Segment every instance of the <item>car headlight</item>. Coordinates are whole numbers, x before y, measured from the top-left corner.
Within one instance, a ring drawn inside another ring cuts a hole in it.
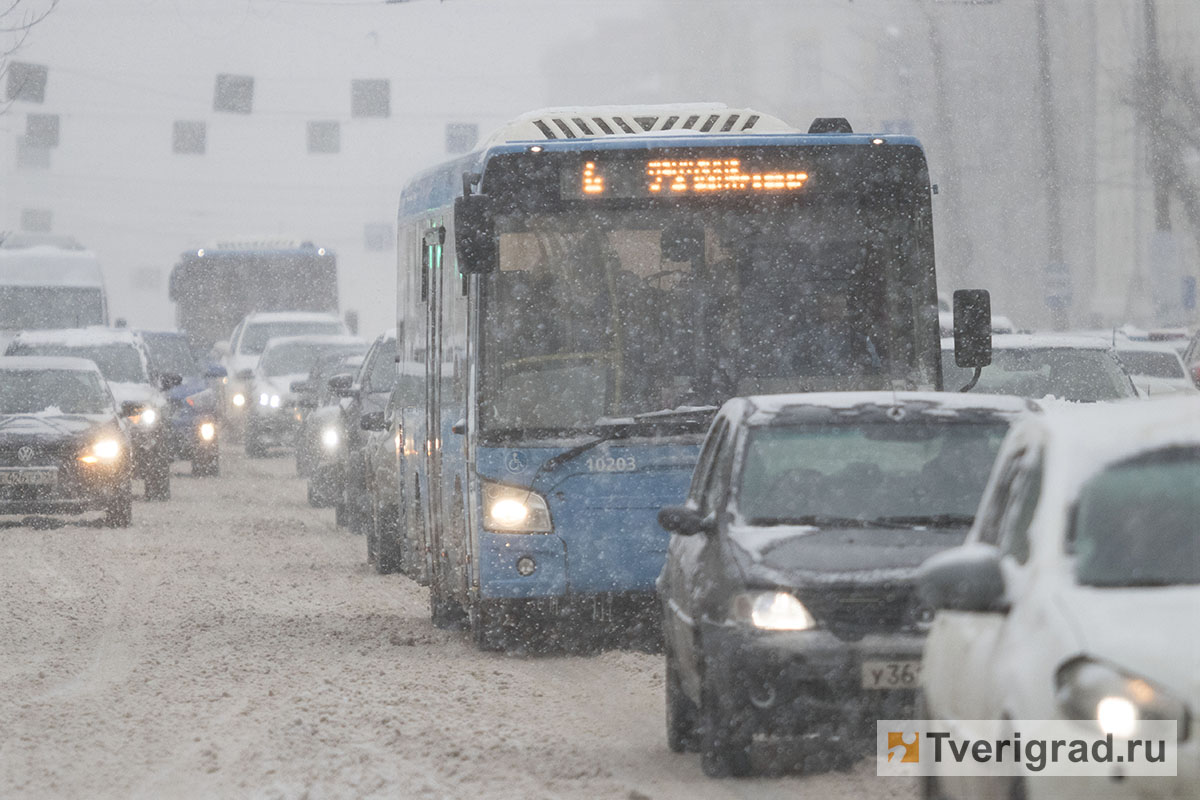
[[[794,595],[781,591],[761,591],[737,594],[731,603],[729,615],[732,621],[765,630],[786,631],[795,631],[808,630],[816,627],[816,622],[812,615]]]
[[[275,408],[279,408],[281,401],[279,394],[272,394],[264,392],[259,395],[259,402],[260,406]]]
[[[553,529],[547,504],[545,498],[532,490],[483,480],[483,487],[484,528],[489,531],[507,533],[550,533]]]
[[[118,459],[122,451],[122,446],[119,440],[112,438],[102,438],[93,443],[78,457],[79,461],[86,464],[111,463]]]
[[[1056,673],[1056,698],[1063,716],[1068,719],[1093,721],[1101,732],[1119,738],[1130,738],[1136,734],[1140,720],[1176,720],[1179,726],[1179,738],[1182,742],[1188,734],[1190,712],[1186,704],[1143,678],[1126,673],[1110,665],[1082,656],[1064,664]]]
[[[149,428],[155,426],[159,420],[159,413],[155,408],[147,406],[139,413],[129,417],[130,421],[135,425],[145,428]]]
[[[330,427],[323,430],[321,434],[321,442],[324,447],[331,450],[337,448],[340,442],[340,434],[336,428]]]

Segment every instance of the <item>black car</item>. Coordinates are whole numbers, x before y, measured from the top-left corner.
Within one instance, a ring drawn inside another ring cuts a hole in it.
[[[997,451],[1012,419],[1030,405],[1014,397],[926,392],[781,395],[731,399],[723,406],[706,437],[685,505],[663,508],[659,521],[672,535],[658,588],[664,611],[668,744],[673,751],[700,750],[706,774],[745,775],[751,770],[750,744],[756,734],[798,736],[827,750],[824,754],[848,764],[874,736],[876,719],[906,717],[916,694],[923,638],[931,617],[914,600],[916,568],[931,554],[961,543],[968,529]]]
[[[319,410],[329,406],[336,406],[340,398],[329,385],[329,379],[340,374],[354,375],[362,361],[367,347],[364,343],[361,353],[332,353],[321,356],[315,361],[305,380],[293,382],[290,388],[296,393],[295,405],[300,418],[295,450],[296,471],[300,477],[309,477],[320,459],[322,451],[336,448],[341,441],[337,433],[327,434],[327,425],[321,419],[330,413],[313,415]]]
[[[105,525],[124,528],[132,523],[132,452],[129,434],[101,373],[93,362],[75,358],[0,357],[0,515],[74,515],[96,510],[103,511]],[[130,406],[124,412],[133,413],[138,410]]]
[[[82,329],[22,331],[8,344],[5,356],[60,356],[86,359],[95,363],[108,385],[108,389],[120,407],[140,409],[129,417],[134,479],[143,479],[146,500],[166,500],[170,498],[171,465],[173,461],[167,419],[168,404],[165,394],[181,384],[181,376],[173,373],[152,374],[148,352],[141,335],[131,330],[91,327]]]
[[[170,450],[174,459],[190,461],[193,477],[216,476],[219,472],[220,446],[219,398],[211,382],[226,376],[224,367],[215,363],[203,368],[193,351],[186,333],[173,331],[138,331],[147,348],[152,375],[175,374],[181,376],[181,383],[166,391],[166,431]]]
[[[345,438],[342,449],[342,496],[336,517],[355,533],[365,533],[371,521],[371,499],[367,488],[368,460],[371,428],[381,427],[373,423],[381,419],[398,379],[396,330],[392,329],[378,336],[369,350],[352,384],[341,389],[343,396],[340,402],[340,427]],[[364,419],[368,426],[364,430]]]

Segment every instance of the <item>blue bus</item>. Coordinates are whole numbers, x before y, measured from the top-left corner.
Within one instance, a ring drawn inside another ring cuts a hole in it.
[[[472,153],[420,174],[401,191],[398,232],[398,358],[404,375],[424,375],[397,404],[403,525],[423,553],[435,625],[469,624],[479,647],[499,647],[519,628],[532,635],[566,614],[657,625],[654,588],[670,538],[656,523],[657,510],[685,496],[703,436],[717,408],[730,396],[764,392],[875,389],[941,389],[930,182],[923,148],[912,136],[855,134],[842,119],[820,119],[805,133],[761,112],[706,104],[694,106],[556,109],[517,118]]]

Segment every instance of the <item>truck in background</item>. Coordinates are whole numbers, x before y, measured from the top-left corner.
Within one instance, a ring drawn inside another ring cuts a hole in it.
[[[0,238],[0,349],[20,331],[86,327],[92,325],[107,325],[109,320],[106,291],[98,256],[70,236],[16,232]]]

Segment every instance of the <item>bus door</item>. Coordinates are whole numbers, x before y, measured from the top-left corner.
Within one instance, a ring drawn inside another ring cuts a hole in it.
[[[430,565],[444,576],[451,574],[450,565],[444,561],[450,556],[445,537],[443,479],[441,465],[441,384],[442,358],[441,354],[442,290],[442,252],[445,239],[445,227],[438,226],[427,229],[423,234],[421,260],[422,273],[421,286],[422,294],[426,301],[425,418],[426,439],[424,453],[428,495],[424,504],[431,558],[442,566]],[[431,580],[437,573],[431,572]]]

